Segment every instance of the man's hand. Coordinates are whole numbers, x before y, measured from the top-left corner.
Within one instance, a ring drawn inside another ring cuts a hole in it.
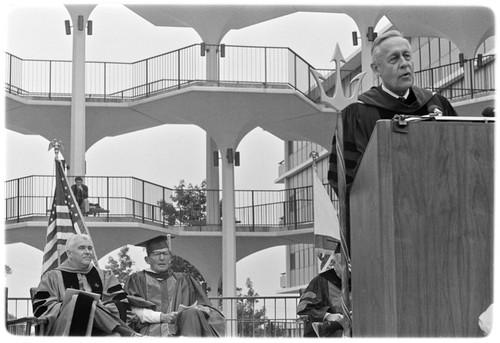
[[[126,311],[127,318],[126,322],[128,323],[135,322],[140,322],[139,318],[133,311],[129,310]]]
[[[198,310],[199,310],[204,313],[204,314],[207,319],[210,315],[210,308],[205,306],[199,305],[197,306]]]
[[[177,318],[178,312],[171,312],[169,313],[162,313],[160,316],[160,322],[165,323],[173,324],[175,323]]]
[[[344,317],[342,314],[338,313],[329,313],[325,316],[324,320],[327,322],[332,322],[336,321],[340,323]]]

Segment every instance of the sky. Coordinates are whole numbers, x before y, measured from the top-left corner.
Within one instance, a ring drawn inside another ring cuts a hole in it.
[[[182,178],[186,183],[199,184],[205,177],[205,133],[200,127],[186,125],[157,127],[115,137],[104,138],[86,152],[87,175],[132,176],[168,187],[176,186]],[[92,36],[88,36],[86,44],[87,60],[98,61],[132,62],[201,42],[201,38],[192,29],[155,27],[120,4],[106,2],[96,7],[91,15],[94,25]],[[243,29],[229,32],[222,42],[228,44],[289,47],[318,69],[333,68],[331,60],[336,42],[332,38],[341,26],[347,34],[340,43],[344,56],[348,56],[356,49],[352,46],[350,32],[355,29],[354,22],[345,15],[333,14],[304,13],[290,15]],[[69,19],[66,9],[58,2],[31,2],[27,4],[22,2],[5,7],[5,51],[25,59],[55,59],[70,60],[72,51],[72,37],[65,35],[63,20]],[[284,185],[273,183],[278,175],[278,164],[284,159],[284,141],[257,127],[242,140],[238,148],[241,154],[241,166],[235,169],[235,189],[281,189]],[[2,128],[1,133],[5,143],[4,170],[6,180],[31,175],[54,175],[53,151],[48,151],[48,141],[42,137],[25,135]],[[257,253],[237,262],[237,286],[245,288],[245,280],[249,278],[253,281],[255,290],[261,295],[274,295],[280,286],[280,274],[286,271],[285,262],[285,246],[280,246]],[[14,271],[5,280],[12,296],[27,296],[28,288],[38,283],[42,252],[22,244],[13,244],[6,247],[5,263]],[[142,251],[137,251],[137,268],[143,268]],[[101,260],[101,267],[108,258],[99,256]],[[262,273],[261,266],[266,263],[266,273]]]

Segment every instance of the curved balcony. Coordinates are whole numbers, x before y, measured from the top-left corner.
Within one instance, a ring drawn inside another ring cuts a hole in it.
[[[124,102],[136,100],[193,85],[227,87],[292,88],[313,100],[316,84],[310,73],[314,68],[289,48],[221,45],[208,45],[203,43],[189,46],[163,54],[131,63],[113,62],[86,62],[86,100],[94,102]],[[29,99],[46,100],[69,100],[72,92],[72,61],[54,60],[39,60],[23,59],[8,53],[6,59],[6,92]],[[215,51],[216,57],[214,66],[210,67],[207,58],[210,50]],[[319,73],[329,74],[332,70],[323,70]],[[215,73],[207,70],[215,67]]]
[[[224,45],[209,45],[203,43],[192,45],[156,56],[130,63],[86,61],[86,100],[90,102],[126,102],[136,100],[195,85],[226,87],[291,88],[306,96],[314,102],[317,98],[317,86],[310,72],[314,70],[325,76],[324,86],[327,90],[335,86],[334,70],[314,68],[290,48]],[[58,60],[43,60],[23,59],[6,52],[6,89],[7,93],[30,99],[61,101],[67,101],[71,98],[72,84],[72,61]],[[480,55],[471,59],[418,71],[414,75],[416,85],[442,94],[450,99],[478,96],[494,92],[495,76],[494,60],[496,55]],[[342,70],[342,78],[345,89],[349,92],[349,84],[359,71]],[[215,72],[207,73],[207,55],[210,50],[215,51]],[[464,70],[470,70],[472,83],[467,87],[464,83]],[[465,64],[470,64],[473,68],[465,68]]]
[[[86,176],[86,184],[89,188],[89,201],[92,207],[86,221],[115,222],[140,222],[162,227],[177,227],[185,231],[221,231],[221,208],[215,208],[217,221],[211,223],[207,221],[207,202],[220,204],[222,191],[192,187],[180,190],[166,187],[133,177],[117,176]],[[277,230],[293,230],[299,228],[312,227],[314,220],[312,186],[280,190],[235,190],[235,210],[237,231],[246,232],[261,232]],[[38,220],[42,217],[48,217],[52,203],[54,188],[54,177],[46,175],[35,175],[6,181],[5,186],[5,206],[6,212],[5,223],[10,224]],[[172,199],[182,196],[181,192],[202,200],[187,205],[182,205]],[[325,185],[335,205],[337,200],[329,185]]]
[[[220,190],[192,189],[176,190],[132,177],[110,177],[86,176],[85,182],[89,188],[89,203],[99,204],[100,210],[92,212],[84,219],[95,241],[99,243],[96,252],[98,256],[102,256],[122,246],[161,234],[172,234],[176,239],[173,253],[187,259],[203,270],[208,259],[203,252],[211,248],[215,259],[221,253],[222,221],[220,214],[221,194]],[[280,190],[235,190],[236,241],[240,243],[237,255],[238,260],[266,248],[295,242],[302,243],[312,243],[314,218],[312,186]],[[26,176],[5,182],[5,234],[6,244],[21,242],[43,251],[50,209],[55,185],[54,176]],[[187,206],[173,200],[179,192],[193,192],[188,195],[204,199],[200,202],[188,202]],[[326,189],[335,197],[328,184]]]

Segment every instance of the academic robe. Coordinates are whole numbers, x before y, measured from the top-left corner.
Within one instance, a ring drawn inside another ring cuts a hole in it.
[[[342,282],[333,268],[318,275],[311,280],[301,296],[297,309],[297,315],[302,316],[307,316],[304,329],[304,337],[318,337],[312,326],[317,324],[320,337],[342,337],[343,329],[339,322],[324,322],[325,316],[329,313],[338,313],[342,314],[341,297],[341,288]]]
[[[84,270],[78,270],[71,267],[66,261],[58,267],[44,274],[34,296],[33,307],[34,316],[48,319],[47,334],[57,336],[63,334],[63,329],[68,321],[72,323],[68,334],[72,336],[84,336],[89,318],[92,300],[84,295],[79,296],[76,304],[63,303],[67,289],[71,288],[99,294],[101,295],[95,313],[92,335],[109,335],[117,326],[121,326],[132,332],[126,325],[127,312],[130,308],[126,295],[121,285],[111,271],[97,269],[92,264]]]
[[[358,96],[358,102],[348,105],[342,112],[344,143],[344,158],[346,171],[347,197],[347,204],[349,204],[349,192],[361,159],[375,127],[377,121],[381,119],[392,119],[397,114],[420,116],[429,114],[431,107],[435,105],[442,110],[444,116],[457,116],[456,112],[447,99],[441,95],[423,89],[413,85],[405,102],[400,101],[382,90],[382,86],[372,88]],[[336,194],[338,194],[337,160],[336,145],[336,138],[334,134],[329,162],[328,179]],[[349,212],[349,205],[346,210],[347,226],[347,244],[350,249],[350,237]]]
[[[136,318],[129,324],[143,335],[154,336],[185,336],[208,337],[223,337],[225,333],[225,319],[221,313],[211,305],[210,301],[200,286],[190,275],[185,273],[170,272],[159,274],[148,270],[144,270],[139,272],[132,274],[126,282],[124,288],[134,312],[134,307],[150,309],[158,312],[167,313],[179,310],[179,305],[189,306],[195,303],[204,307],[209,314],[195,308],[189,309],[179,313],[175,324],[159,323],[142,323]]]

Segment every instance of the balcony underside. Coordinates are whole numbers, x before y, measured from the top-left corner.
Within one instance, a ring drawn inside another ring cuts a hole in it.
[[[96,245],[96,255],[101,257],[122,246],[154,237],[160,234],[172,234],[175,238],[175,244],[173,244],[173,253],[184,258],[189,258],[194,263],[204,258],[203,254],[209,251],[214,254],[222,254],[222,237],[221,226],[164,226],[156,223],[144,222],[140,219],[129,217],[107,219],[103,217],[86,217],[86,223],[89,231],[94,241],[100,243]],[[280,227],[258,226],[236,226],[237,261],[256,252],[270,247],[291,244],[289,242],[313,244],[313,227],[312,223],[288,227],[284,226]],[[39,216],[26,218],[19,221],[6,221],[5,226],[5,244],[21,242],[43,251],[47,229],[48,217]]]
[[[121,100],[121,102],[98,102],[87,100],[86,107],[86,150],[104,137],[111,137],[161,125],[172,124],[193,124],[201,127],[211,136],[223,140],[224,136],[238,144],[244,136],[256,127],[260,127],[272,133],[283,140],[306,140],[313,141],[329,149],[335,126],[335,112],[313,102],[300,92],[282,85],[269,87],[233,84],[229,87],[217,85],[216,87],[204,84],[203,86],[195,85],[133,100]],[[70,151],[71,113],[71,102],[45,98],[45,100],[21,97],[7,94],[6,101],[6,127],[19,133],[40,135],[50,140],[56,137],[65,143],[65,151]]]

